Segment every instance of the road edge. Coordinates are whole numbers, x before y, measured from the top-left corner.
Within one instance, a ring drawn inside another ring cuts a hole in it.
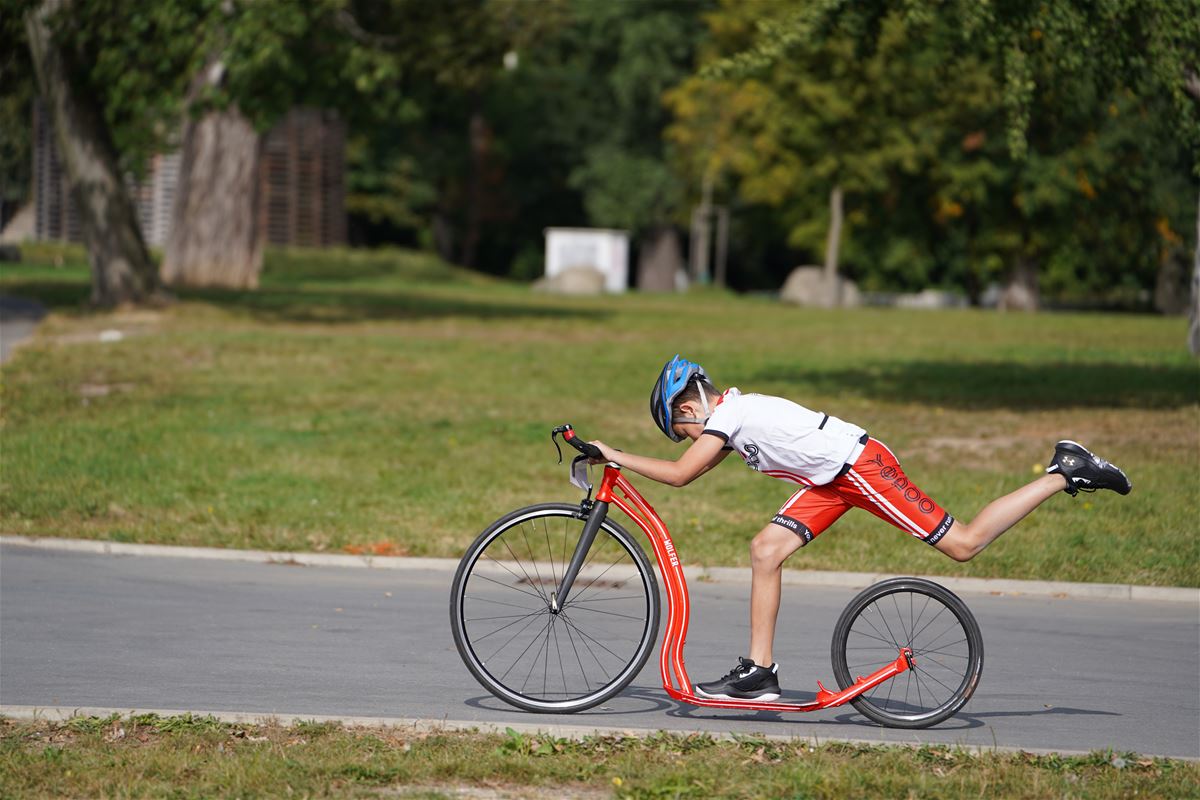
[[[103,555],[184,558],[233,561],[316,567],[340,567],[429,571],[453,573],[458,565],[458,560],[443,558],[405,557],[254,550],[126,543],[92,540],[0,535],[0,545]],[[989,595],[1114,600],[1200,603],[1200,588],[1143,586],[1137,585],[976,578],[933,575],[927,577],[956,592]],[[896,575],[884,573],[789,570],[784,569],[783,584],[851,588],[862,588]],[[739,584],[750,584],[749,568],[684,566],[687,581]]]
[[[381,717],[172,709],[148,709],[136,708],[0,705],[0,716],[23,720],[65,721],[78,717],[106,717],[116,714],[122,717],[147,714],[169,717],[189,714],[203,717],[210,716],[222,722],[233,724],[277,724],[290,727],[300,723],[335,723],[348,727],[405,729],[421,733],[456,732],[473,732],[489,734],[504,734],[510,729],[519,733],[548,735],[563,739],[578,740],[597,735],[617,735],[641,738],[663,733],[681,736],[707,735],[719,740],[736,740],[746,734],[731,732],[617,727],[597,725],[566,725],[537,723]],[[855,737],[824,737],[759,732],[753,735],[774,741],[807,742],[815,746],[832,742],[869,746],[913,749],[926,746],[949,747],[976,755],[992,753],[1073,756],[1087,756],[1096,751],[1066,750],[920,741],[918,731],[908,731],[914,738],[911,742]],[[1140,753],[1150,757],[1192,762],[1200,761],[1200,757],[1176,756]]]

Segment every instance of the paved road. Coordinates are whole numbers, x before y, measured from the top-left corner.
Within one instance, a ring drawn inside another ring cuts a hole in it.
[[[17,343],[31,335],[38,322],[45,316],[45,308],[33,301],[7,296],[0,296],[0,363],[7,361]]]
[[[664,696],[652,661],[627,692],[598,709],[565,717],[532,715],[512,710],[482,690],[462,665],[449,634],[446,608],[450,575],[444,572],[372,570],[75,554],[6,546],[0,550],[0,703],[9,705],[96,706],[390,717],[747,732],[900,742],[934,742],[1074,751],[1109,748],[1180,757],[1200,758],[1200,611],[1195,604],[964,596],[980,622],[987,650],[982,684],[962,714],[933,730],[909,732],[874,728],[848,707],[788,716],[684,707]],[[786,697],[810,700],[817,679],[832,684],[828,642],[837,616],[853,590],[786,586],[777,652]],[[694,607],[687,666],[695,679],[723,675],[744,645],[747,586],[699,583],[691,586]]]

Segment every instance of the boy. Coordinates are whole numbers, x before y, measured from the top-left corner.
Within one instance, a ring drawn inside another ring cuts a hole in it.
[[[750,468],[800,486],[750,544],[752,575],[750,656],[719,680],[695,685],[698,696],[730,700],[767,701],[779,699],[778,667],[771,654],[780,597],[782,563],[853,507],[863,508],[960,562],[969,560],[1047,499],[1063,490],[1073,496],[1081,490],[1111,489],[1125,496],[1132,488],[1124,472],[1073,441],[1059,441],[1045,475],[986,506],[970,524],[954,518],[908,479],[891,450],[857,426],[777,397],[741,393],[735,388],[718,392],[699,365],[675,355],[662,370],[650,398],[651,413],[662,432],[676,442],[689,438],[693,443],[676,462],[624,453],[595,440],[605,459],[653,480],[682,487],[718,464],[736,450]]]

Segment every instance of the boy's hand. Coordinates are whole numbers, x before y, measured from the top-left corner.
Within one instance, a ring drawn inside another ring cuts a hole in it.
[[[603,459],[590,459],[588,463],[595,464],[601,464],[616,460],[616,455],[617,451],[598,440],[594,440],[589,443],[598,448],[603,455]]]

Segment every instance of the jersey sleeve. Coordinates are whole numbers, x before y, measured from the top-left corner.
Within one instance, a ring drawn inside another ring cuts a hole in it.
[[[721,438],[731,448],[730,439],[736,435],[741,424],[740,416],[737,412],[736,403],[726,402],[716,408],[706,424],[702,434],[709,434]]]

